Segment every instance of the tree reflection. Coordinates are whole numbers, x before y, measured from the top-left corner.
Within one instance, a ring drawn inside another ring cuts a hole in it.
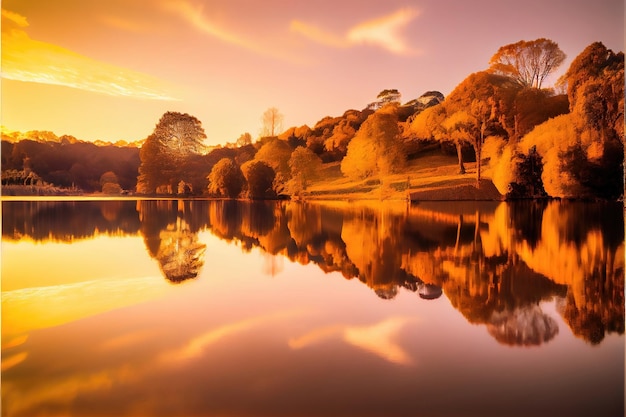
[[[207,246],[199,242],[197,233],[202,224],[197,212],[202,212],[202,206],[194,204],[190,201],[178,200],[170,200],[148,201],[143,200],[136,203],[141,222],[141,232],[150,255],[158,261],[160,268],[166,279],[173,283],[178,283],[197,277],[204,264],[204,255]]]
[[[2,201],[2,233],[3,239],[18,240],[25,238],[40,242],[48,241],[59,242],[70,242],[81,239],[88,239],[100,234],[119,236],[124,235],[136,234],[140,226],[139,218],[133,201]]]
[[[623,208],[620,204],[559,202],[489,203],[474,202],[403,204],[372,203],[352,204],[345,203],[322,204],[299,202],[233,201],[144,200],[140,201],[73,201],[3,202],[2,231],[4,240],[69,241],[93,237],[98,234],[142,234],[149,255],[157,260],[165,278],[176,283],[197,277],[203,267],[206,245],[198,240],[198,231],[207,229],[220,238],[239,245],[245,252],[257,247],[267,254],[266,273],[277,274],[282,268],[283,257],[302,264],[314,264],[326,273],[336,272],[347,279],[358,279],[382,299],[393,299],[402,291],[413,292],[418,300],[435,300],[444,295],[468,322],[485,326],[490,334],[500,343],[526,346],[542,344],[553,339],[558,333],[557,321],[541,310],[542,302],[556,300],[557,310],[575,335],[592,344],[600,343],[608,333],[624,333],[624,227]]]
[[[381,298],[395,298],[400,288],[415,292],[423,299],[435,299],[443,293],[470,323],[485,325],[492,336],[501,343],[525,346],[538,345],[552,340],[558,333],[557,321],[541,310],[541,301],[559,300],[560,312],[575,333],[593,344],[607,332],[624,333],[623,278],[623,219],[615,205],[596,206],[604,216],[593,215],[589,204],[564,204],[556,202],[532,202],[523,204],[489,203],[421,204],[405,210],[388,207],[342,207],[290,202],[287,208],[289,229],[297,247],[291,258],[303,262],[313,262],[326,272],[339,271],[347,278],[357,277]],[[587,222],[584,226],[567,224],[581,217],[581,212]],[[605,236],[599,230],[606,230],[608,223],[613,225]]]

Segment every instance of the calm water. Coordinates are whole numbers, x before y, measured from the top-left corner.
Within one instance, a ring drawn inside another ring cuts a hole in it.
[[[438,203],[410,205],[311,204],[214,201],[2,201],[2,416],[590,416],[622,416],[624,412],[624,223],[622,205],[578,203]]]

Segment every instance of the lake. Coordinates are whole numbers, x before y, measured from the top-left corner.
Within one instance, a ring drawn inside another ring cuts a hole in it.
[[[519,202],[323,203],[208,201],[184,200],[39,200],[2,202],[2,416],[9,416],[622,416],[624,412],[624,217],[622,204],[548,201]]]

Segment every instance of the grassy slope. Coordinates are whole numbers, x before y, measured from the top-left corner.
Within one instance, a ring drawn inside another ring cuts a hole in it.
[[[330,199],[335,200],[358,199],[373,199],[406,200],[409,196],[413,200],[498,200],[502,198],[489,179],[482,180],[480,189],[476,189],[476,178],[475,163],[465,163],[467,174],[458,174],[457,158],[439,153],[429,153],[411,161],[402,173],[391,175],[385,178],[385,186],[381,187],[378,180],[354,181],[342,175],[339,163],[324,164],[320,179],[308,189],[308,199]]]

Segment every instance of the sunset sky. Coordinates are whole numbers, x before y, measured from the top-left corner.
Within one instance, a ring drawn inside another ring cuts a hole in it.
[[[382,89],[395,88],[401,92],[403,103],[435,89],[446,95],[470,73],[486,69],[491,56],[504,44],[545,37],[556,41],[568,57],[556,76],[562,74],[572,61],[588,44],[598,40],[614,51],[624,51],[624,0],[482,0],[464,1],[442,0],[317,0],[119,0],[97,1],[75,0],[3,0],[2,5],[2,125],[9,130],[50,130],[58,135],[69,134],[83,140],[134,141],[147,137],[165,111],[186,112],[201,120],[210,145],[232,142],[247,131],[256,139],[261,129],[261,114],[269,107],[277,107],[285,116],[284,127],[315,124],[322,116],[338,116],[348,109],[363,109]]]

